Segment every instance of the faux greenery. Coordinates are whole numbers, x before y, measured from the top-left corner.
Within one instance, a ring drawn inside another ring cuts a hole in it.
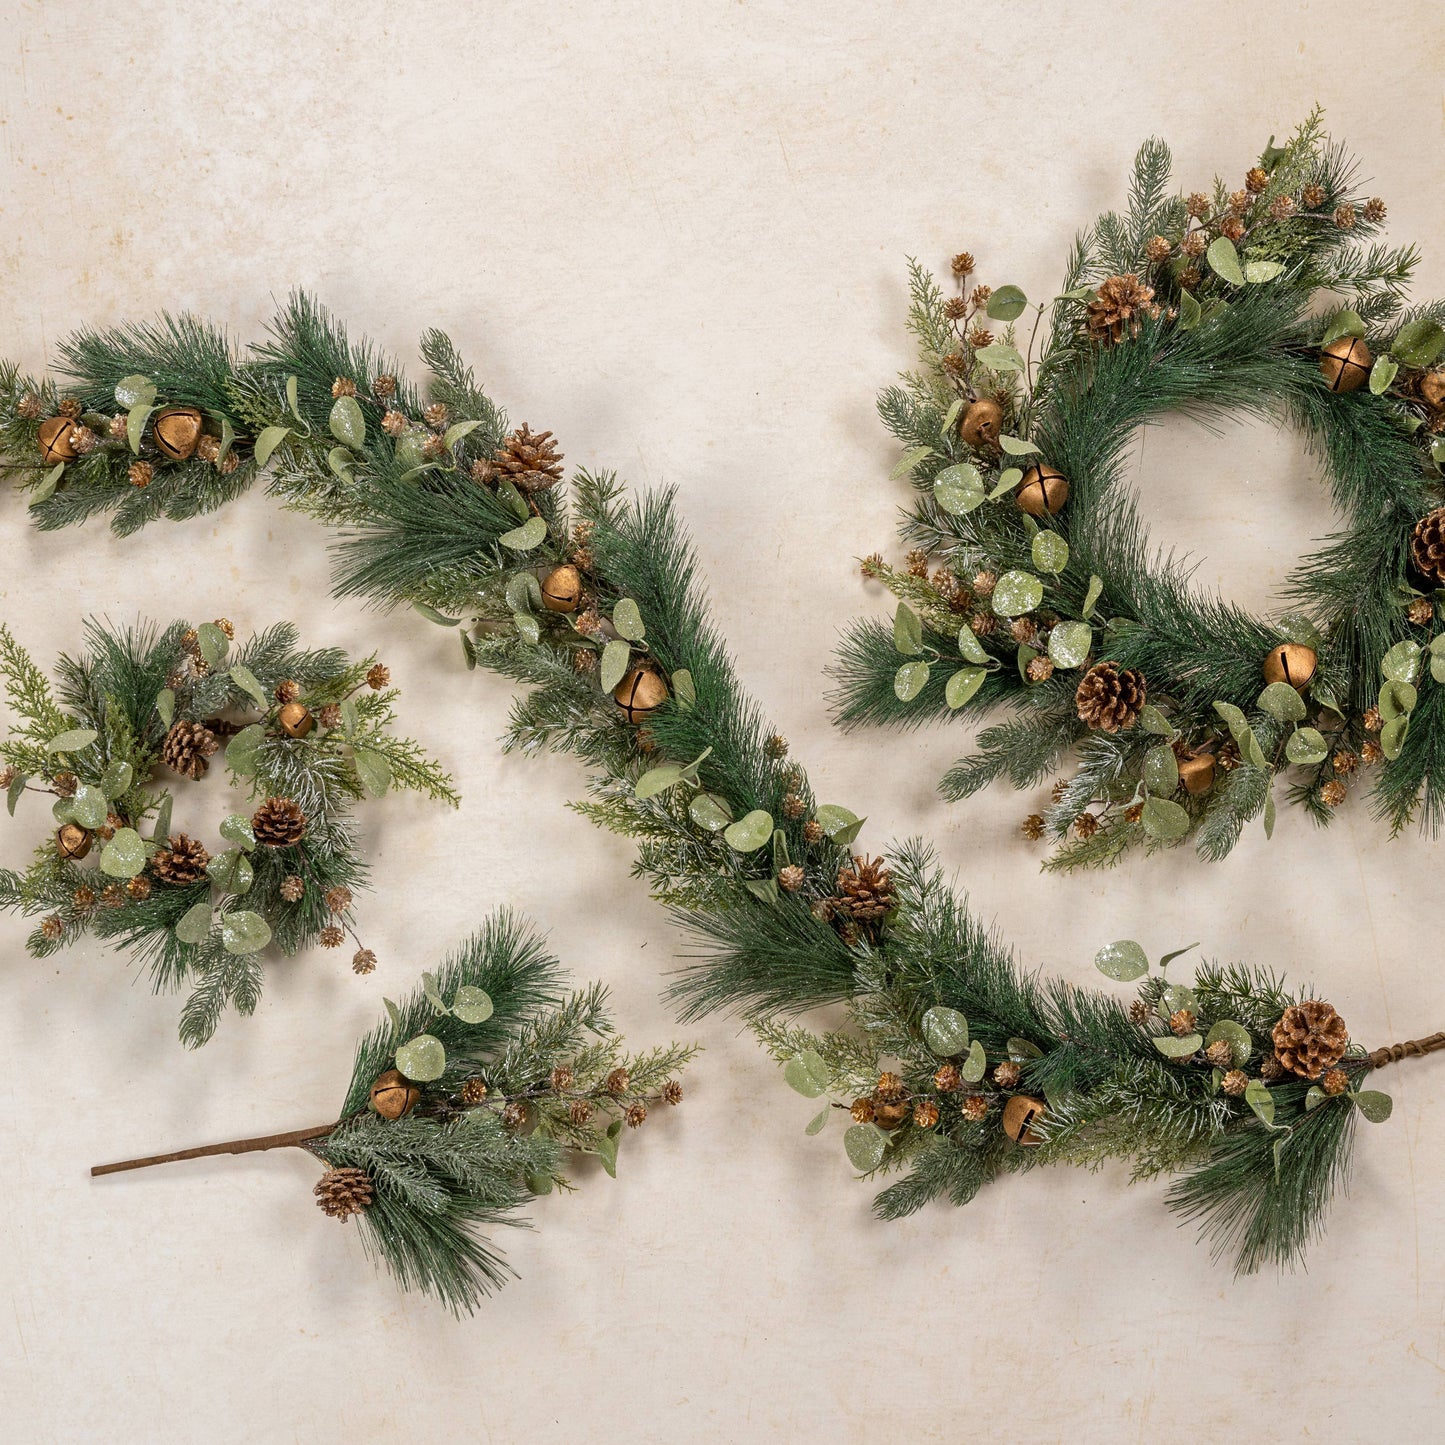
[[[263,983],[262,953],[273,945],[288,956],[317,943],[339,948],[349,934],[356,943],[355,967],[368,972],[375,960],[354,935],[351,897],[368,883],[352,813],[358,801],[396,786],[456,805],[451,779],[414,742],[395,733],[394,690],[374,656],[354,662],[338,649],[303,649],[295,626],[283,622],[239,643],[225,619],[193,628],[182,622],[121,628],[93,619],[85,625],[83,651],[58,661],[54,686],[10,633],[0,624],[0,674],[16,723],[0,749],[10,815],[37,794],[52,799],[50,824],[26,871],[0,870],[0,906],[40,920],[26,943],[32,956],[46,957],[90,934],[113,942],[146,969],[157,993],[188,988],[179,1034],[188,1047],[206,1042],[228,1003],[244,1015],[254,1011]],[[257,810],[220,817],[212,832],[197,821],[182,788],[205,774],[213,756]],[[257,839],[255,822],[279,798],[302,819],[296,840]],[[286,735],[284,699],[302,716],[303,736]]]
[[[1445,302],[1410,305],[1406,292],[1419,252],[1377,242],[1385,205],[1357,194],[1354,160],[1326,136],[1317,112],[1281,147],[1270,145],[1236,190],[1223,180],[1189,198],[1169,192],[1170,151],[1153,139],[1136,156],[1126,212],[1105,214],[1078,237],[1055,297],[1031,305],[1017,287],[973,286],[973,257],[955,257],[956,297],[914,264],[909,325],[919,343],[919,366],[880,395],[879,415],[905,450],[895,471],[914,487],[901,532],[913,550],[905,570],[871,559],[863,568],[898,596],[897,620],[854,624],[836,660],[836,715],[843,726],[899,725],[1009,711],[942,780],[945,796],[962,799],[998,778],[1027,790],[1072,767],[1027,831],[1056,841],[1050,868],[1111,864],[1133,847],[1151,850],[1191,839],[1202,858],[1222,858],[1254,817],[1272,832],[1277,788],[1321,825],[1367,776],[1378,815],[1397,833],[1414,822],[1433,835],[1445,818],[1445,703],[1435,695],[1445,672],[1437,581],[1410,566],[1410,532],[1445,494],[1445,378],[1431,370],[1445,353]],[[1192,584],[1189,564],[1151,542],[1125,484],[1127,446],[1137,427],[1171,412],[1202,420],[1251,414],[1294,427],[1322,464],[1341,526],[1293,571],[1280,616],[1258,618]],[[1114,733],[1091,727],[1074,700],[1083,672],[1105,658],[1143,675],[1151,705],[1133,725]],[[1266,686],[1261,666],[1273,648],[1292,641],[1319,655],[1307,687]],[[1369,383],[1345,395],[1333,390],[1322,346],[1362,338]],[[1062,509],[1022,510],[1033,466],[1057,469],[1070,485]],[[998,424],[978,434],[979,403],[998,408]],[[1181,783],[1178,762],[1197,759],[1192,789]]]
[[[939,1197],[964,1204],[992,1177],[1049,1163],[1129,1158],[1140,1176],[1181,1172],[1173,1203],[1233,1250],[1238,1268],[1296,1259],[1346,1172],[1356,1111],[1382,1112],[1361,1082],[1401,1050],[1341,1056],[1342,1091],[1311,1102],[1312,1082],[1275,1075],[1272,1030],[1298,995],[1268,974],[1238,966],[1202,968],[1192,988],[1198,1037],[1158,1011],[1175,984],[1152,978],[1132,1013],[1110,997],[1030,973],[972,916],[922,843],[906,843],[878,860],[854,853],[864,821],[845,805],[821,800],[738,680],[695,578],[694,556],[669,493],[631,496],[611,474],[577,472],[566,497],[541,450],[485,397],[447,339],[428,332],[422,348],[438,375],[429,403],[307,297],[289,302],[263,345],[235,363],[213,424],[241,454],[265,454],[287,503],[341,527],[335,588],[383,605],[408,605],[457,634],[465,663],[503,675],[519,688],[504,745],[528,752],[571,751],[590,774],[584,814],[637,842],[636,871],[689,939],[671,994],[686,1019],[724,1008],[745,1015],[797,1091],[828,1103],[808,1127],[816,1134],[844,1107],[853,1118],[840,1137],[854,1167],[867,1178],[897,1177],[876,1199],[879,1215],[895,1218]],[[77,382],[86,399],[143,368],[126,330],[73,342],[67,356],[87,356]],[[1221,1025],[1250,1094],[1227,1092],[1208,1055]],[[791,1022],[804,1011],[830,1002],[847,1005],[847,1027],[820,1036]],[[197,379],[157,375],[156,387],[194,396]],[[168,323],[176,336],[211,334],[190,321]],[[1018,746],[1043,729],[1019,719]]]
[[[498,1225],[526,1226],[522,1211],[533,1197],[572,1187],[563,1171],[568,1155],[595,1155],[614,1178],[623,1129],[642,1127],[650,1107],[680,1102],[682,1090],[673,1077],[696,1050],[676,1044],[628,1055],[606,1013],[606,992],[599,984],[568,992],[559,964],[533,928],[504,911],[494,915],[399,1005],[388,1001],[388,1019],[362,1039],[338,1122],[308,1129],[190,1149],[95,1168],[92,1174],[107,1174],[177,1160],[290,1146],[306,1148],[329,1168],[315,1192],[323,1209],[344,1222],[355,1215],[368,1253],[385,1266],[402,1288],[421,1290],[459,1313],[471,1311],[512,1273],[490,1234]]]

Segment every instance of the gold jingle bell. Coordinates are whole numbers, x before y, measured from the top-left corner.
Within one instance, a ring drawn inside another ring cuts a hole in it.
[[[57,832],[57,849],[61,857],[73,861],[79,861],[85,858],[90,851],[93,843],[93,835],[91,831],[76,823],[70,822],[63,825]]]
[[[1213,753],[1202,752],[1180,759],[1178,766],[1179,779],[1186,792],[1191,795],[1198,795],[1208,792],[1214,781],[1216,763]]]
[[[900,1126],[912,1115],[913,1105],[905,1100],[889,1102],[875,1101],[873,1122],[880,1128],[886,1131],[890,1131]]]
[[[1423,401],[1433,410],[1445,410],[1445,371],[1435,371],[1426,374],[1419,382],[1419,393]]]
[[[1023,511],[1036,518],[1055,515],[1062,510],[1069,497],[1070,485],[1063,473],[1050,466],[1033,466],[1025,472],[1015,492],[1016,502]]]
[[[1315,650],[1305,644],[1290,642],[1275,647],[1266,655],[1263,666],[1263,676],[1267,684],[1285,682],[1301,691],[1310,681],[1316,669],[1317,657]]]
[[[650,667],[640,666],[630,669],[614,691],[614,699],[626,714],[629,722],[637,724],[658,708],[668,698],[668,687],[663,678]]]
[[[203,431],[203,418],[199,409],[191,406],[175,406],[164,408],[156,414],[153,423],[153,440],[163,455],[174,461],[186,460],[195,452]]]
[[[996,447],[1001,433],[1003,417],[1002,409],[995,401],[985,398],[973,402],[965,411],[960,430],[965,443],[975,447]]]
[[[582,579],[579,570],[571,564],[562,564],[551,570],[541,582],[541,594],[544,607],[551,612],[570,613],[578,608],[582,591]]]
[[[1033,1132],[1031,1125],[1046,1113],[1046,1106],[1043,1100],[1023,1094],[1016,1094],[1009,1098],[1003,1109],[1002,1120],[1005,1133],[1014,1143],[1025,1146],[1034,1146],[1045,1142],[1041,1136]]]
[[[1369,376],[1373,358],[1364,340],[1356,337],[1340,337],[1321,349],[1320,370],[1327,382],[1331,391],[1339,393],[1354,391],[1366,383]]]
[[[370,1105],[379,1116],[390,1121],[398,1120],[412,1111],[421,1097],[419,1088],[396,1069],[390,1069],[378,1075],[369,1092]]]
[[[278,721],[283,731],[291,738],[302,738],[311,732],[315,725],[315,719],[309,708],[299,702],[293,701],[282,705],[278,713]]]
[[[64,415],[48,418],[40,423],[37,434],[37,439],[44,461],[53,464],[75,459],[79,454],[69,438],[77,423],[71,418]]]

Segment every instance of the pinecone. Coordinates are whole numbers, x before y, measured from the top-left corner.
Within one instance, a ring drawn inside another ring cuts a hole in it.
[[[850,1116],[856,1124],[867,1124],[873,1122],[875,1113],[875,1107],[872,1099],[866,1096],[855,1099],[850,1107]]]
[[[1136,274],[1130,273],[1111,277],[1100,283],[1093,299],[1087,304],[1087,325],[1090,335],[1101,344],[1117,344],[1137,334],[1144,316],[1158,316],[1160,308],[1153,301],[1153,288],[1141,282]]]
[[[1301,193],[1301,200],[1308,209],[1317,209],[1325,203],[1327,196],[1325,188],[1317,183],[1306,184]]]
[[[94,908],[97,898],[94,890],[87,885],[83,885],[75,890],[72,900],[73,909],[78,913],[85,913]]]
[[[389,670],[386,666],[378,662],[371,666],[366,674],[366,683],[370,689],[378,691],[384,689],[389,685],[391,678]]]
[[[1317,1078],[1323,1070],[1333,1067],[1343,1057],[1348,1041],[1348,1031],[1342,1018],[1330,1004],[1321,1000],[1307,1000],[1287,1008],[1273,1030],[1275,1054],[1284,1068],[1300,1076],[1312,1079]]]
[[[350,908],[353,901],[351,889],[339,885],[328,889],[325,895],[325,902],[329,912],[333,914],[342,914]]]
[[[345,1167],[329,1169],[316,1184],[313,1191],[323,1213],[344,1223],[353,1215],[362,1213],[372,1202],[374,1194],[372,1180],[364,1169]]]
[[[1330,1068],[1324,1072],[1320,1082],[1320,1086],[1325,1094],[1332,1096],[1339,1096],[1347,1090],[1349,1082],[1348,1074],[1344,1070],[1337,1068]]]
[[[913,1115],[913,1122],[918,1128],[931,1129],[935,1127],[939,1120],[939,1110],[937,1104],[930,1100],[921,1100],[914,1104]]]
[[[423,413],[424,420],[429,427],[439,430],[445,426],[449,414],[449,410],[446,404],[441,402],[434,402],[425,406]]]
[[[1411,559],[1416,569],[1422,576],[1438,585],[1445,585],[1445,508],[1438,508],[1419,520],[1413,528],[1409,543]]]
[[[306,818],[300,806],[288,798],[268,798],[252,817],[252,829],[258,845],[277,848],[296,844],[304,837],[306,829]]]
[[[177,886],[186,886],[198,882],[205,877],[210,856],[203,844],[183,833],[170,834],[167,848],[159,851],[153,857],[151,866],[155,876],[163,882]]]
[[[986,1117],[988,1110],[988,1101],[984,1095],[967,1095],[962,1102],[962,1112],[965,1119],[971,1122],[980,1122]]]
[[[527,1121],[527,1109],[525,1104],[520,1101],[515,1100],[506,1104],[502,1110],[500,1116],[503,1126],[514,1131],[518,1130],[524,1126]]]
[[[318,938],[320,945],[325,948],[334,948],[342,946],[345,941],[345,932],[340,926],[328,925],[321,929]]]
[[[380,399],[389,399],[395,395],[397,387],[397,381],[395,375],[388,373],[381,373],[375,379],[372,385],[373,395]]]
[[[292,679],[285,679],[278,683],[272,694],[276,702],[283,705],[295,701],[300,695],[300,684]]]
[[[1424,627],[1430,625],[1434,618],[1434,603],[1429,597],[1420,597],[1414,599],[1407,608],[1407,617],[1412,625]]]
[[[1272,1052],[1261,1060],[1260,1070],[1261,1078],[1267,1082],[1271,1082],[1283,1078],[1287,1071],[1276,1055]]]
[[[346,377],[338,377],[333,380],[331,391],[334,399],[339,399],[343,397],[356,397],[358,388],[355,381]]]
[[[993,1072],[994,1081],[1000,1088],[1013,1089],[1018,1085],[1021,1077],[1021,1069],[1018,1063],[1011,1060],[1005,1060],[997,1065]]]
[[[1232,1062],[1232,1050],[1229,1043],[1222,1039],[1210,1045],[1205,1051],[1205,1056],[1208,1063],[1217,1068],[1226,1069]]]
[[[127,476],[130,484],[139,490],[147,487],[153,479],[154,471],[153,465],[149,461],[139,460],[129,466]]]
[[[805,843],[815,846],[823,842],[826,835],[823,827],[815,820],[809,820],[803,827],[803,836]]]
[[[62,937],[64,932],[64,922],[58,914],[53,914],[46,917],[42,922],[39,929],[41,935],[46,941],[53,942],[59,941]]]
[[[607,1076],[605,1082],[606,1091],[615,1096],[625,1093],[630,1085],[630,1075],[625,1068],[620,1067],[611,1071]]]
[[[1193,1032],[1196,1017],[1193,1011],[1187,1008],[1181,1008],[1170,1014],[1168,1021],[1171,1032],[1177,1037],[1183,1037]]]
[[[1028,841],[1038,841],[1043,837],[1045,829],[1045,820],[1042,814],[1032,813],[1025,818],[1021,826],[1021,832]]]
[[[488,1088],[484,1080],[479,1077],[471,1077],[464,1081],[461,1091],[461,1097],[463,1104],[469,1107],[474,1107],[484,1102],[488,1095]]]
[[[177,773],[197,781],[206,774],[208,767],[207,759],[218,750],[219,744],[214,734],[202,724],[179,719],[171,727],[163,743],[161,754],[163,762]]]
[[[888,1102],[897,1102],[905,1098],[907,1091],[903,1081],[897,1073],[885,1070],[880,1076],[874,1092],[875,1101]]]
[[[934,1088],[941,1093],[949,1093],[956,1092],[961,1086],[961,1074],[957,1066],[951,1063],[947,1063],[940,1066],[934,1076]]]
[[[1134,725],[1146,701],[1147,691],[1144,675],[1135,669],[1120,670],[1116,662],[1103,661],[1090,668],[1081,681],[1076,692],[1075,701],[1078,716],[1089,728],[1110,733],[1115,733]]]
[[[491,461],[490,468],[492,478],[508,478],[523,491],[538,491],[548,489],[563,476],[562,455],[557,449],[550,430],[534,434],[526,423],[507,436]]]
[[[777,878],[780,888],[786,892],[796,892],[802,889],[806,880],[805,870],[801,866],[794,864],[789,864],[780,869]]]
[[[682,1086],[675,1080],[666,1080],[663,1085],[661,1091],[661,1099],[670,1106],[676,1106],[681,1103],[683,1096]]]
[[[150,897],[152,890],[151,880],[143,874],[130,878],[126,885],[127,894],[132,901],[145,901]]]
[[[353,971],[358,975],[363,976],[371,974],[375,970],[377,961],[375,953],[371,949],[361,948],[354,954],[352,962]]]
[[[1048,681],[1054,673],[1055,666],[1051,659],[1045,654],[1041,654],[1030,659],[1026,666],[1026,674],[1029,682],[1040,683]]]
[[[289,903],[299,902],[303,897],[305,892],[305,881],[298,875],[292,874],[285,877],[279,886],[278,891],[282,899]]]
[[[1131,1021],[1137,1026],[1144,1026],[1152,1011],[1149,1006],[1139,999],[1135,999],[1129,1004],[1128,1015]]]
[[[1319,795],[1322,801],[1330,808],[1337,808],[1345,802],[1348,790],[1345,784],[1336,778],[1322,785]]]
[[[1237,1069],[1232,1069],[1225,1073],[1221,1081],[1221,1088],[1226,1095],[1237,1097],[1243,1094],[1248,1086],[1249,1080],[1247,1074]]]
[[[574,1071],[568,1065],[557,1065],[551,1071],[549,1077],[549,1085],[552,1090],[559,1093],[564,1092],[572,1087],[575,1080]]]
[[[1100,824],[1099,817],[1090,811],[1083,811],[1077,815],[1073,821],[1073,829],[1078,839],[1086,841],[1092,838],[1099,832]]]
[[[590,1120],[593,1113],[593,1106],[587,1099],[574,1099],[569,1106],[569,1120],[576,1127],[584,1127]]]
[[[648,1116],[646,1104],[639,1100],[630,1105],[624,1116],[627,1127],[633,1129],[639,1128],[646,1120]]]
[[[895,893],[891,874],[882,859],[871,859],[854,855],[851,867],[842,868],[837,877],[839,910],[855,921],[870,922],[881,919],[891,911],[895,902]]]

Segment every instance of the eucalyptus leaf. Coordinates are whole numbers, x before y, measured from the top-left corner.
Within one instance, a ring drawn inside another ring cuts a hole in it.
[[[968,666],[960,669],[951,674],[946,683],[945,690],[945,702],[950,709],[956,710],[966,705],[978,692],[987,677],[987,670],[980,666]]]
[[[1166,742],[1149,749],[1145,756],[1143,768],[1143,782],[1150,794],[1166,798],[1172,795],[1177,789],[1179,781],[1178,761],[1172,747]]]
[[[358,777],[365,791],[372,797],[381,797],[390,789],[394,777],[390,761],[381,753],[370,749],[354,748],[352,762]]]
[[[893,468],[890,477],[895,480],[914,471],[920,463],[937,454],[932,446],[917,446],[906,451]]]
[[[68,801],[71,818],[83,827],[94,830],[105,824],[109,811],[109,803],[104,793],[98,786],[82,783]]]
[[[28,506],[34,509],[54,494],[64,473],[66,464],[62,461],[51,468],[40,481],[32,488]]]
[[[607,642],[602,651],[600,671],[600,683],[603,690],[609,693],[613,692],[621,682],[627,671],[631,653],[630,643],[621,639],[614,639]]]
[[[733,815],[723,799],[709,793],[699,793],[690,800],[688,809],[691,820],[699,827],[709,832],[717,832],[728,826],[733,820]]]
[[[1165,1057],[1175,1059],[1190,1057],[1199,1050],[1202,1044],[1202,1036],[1195,1031],[1181,1037],[1168,1035],[1153,1038],[1152,1042],[1156,1049]]]
[[[142,374],[133,374],[122,378],[114,387],[114,395],[117,406],[122,410],[128,411],[137,406],[148,406],[154,403],[158,394],[156,384],[148,377]]]
[[[87,728],[74,728],[60,732],[49,739],[44,748],[48,754],[71,753],[82,751],[96,741],[98,734],[95,730]]]
[[[1275,279],[1282,274],[1284,267],[1282,262],[1270,260],[1251,260],[1244,265],[1244,277],[1248,284],[1261,284]]]
[[[894,691],[900,701],[907,702],[915,699],[927,684],[930,672],[929,665],[923,661],[913,661],[902,665],[896,671],[894,681]]]
[[[454,423],[446,428],[443,438],[443,444],[447,450],[453,450],[457,444],[482,424],[480,420],[465,420]]]
[[[1007,433],[999,435],[999,445],[1003,452],[1013,456],[1022,456],[1036,453],[1040,450],[1035,443]]]
[[[968,1055],[964,1062],[959,1066],[961,1078],[966,1082],[973,1083],[979,1082],[983,1077],[987,1067],[987,1056],[982,1044],[974,1039],[969,1045]]]
[[[233,683],[243,692],[255,702],[258,707],[264,710],[269,707],[269,700],[265,691],[252,671],[242,664],[236,663],[230,667],[229,675]]]
[[[1083,617],[1088,618],[1092,613],[1102,593],[1103,587],[1102,579],[1096,575],[1091,575],[1084,602],[1081,611]]]
[[[1371,393],[1375,395],[1381,395],[1389,389],[1399,371],[1399,364],[1392,357],[1382,356],[1375,359],[1370,372],[1368,386]]]
[[[1352,309],[1344,308],[1335,312],[1327,324],[1322,337],[1322,345],[1328,345],[1335,340],[1345,337],[1365,338],[1366,326],[1361,317]]]
[[[1068,544],[1063,537],[1052,531],[1044,530],[1033,537],[1031,545],[1031,555],[1034,566],[1041,570],[1057,575],[1063,571],[1068,562],[1070,551]]]
[[[603,1135],[598,1138],[594,1147],[597,1155],[606,1173],[613,1178],[617,1178],[617,1164],[619,1144],[623,1128],[623,1120],[616,1120],[610,1125]]]
[[[923,651],[923,637],[921,620],[915,612],[904,603],[900,603],[896,609],[893,627],[893,642],[896,651],[911,656],[916,656]]]
[[[182,942],[194,946],[203,943],[209,936],[212,925],[212,912],[210,904],[204,900],[190,907],[176,923],[174,932],[177,938]]]
[[[1268,684],[1261,693],[1257,701],[1258,708],[1278,722],[1287,723],[1301,721],[1308,713],[1303,699],[1293,686],[1286,682],[1281,681]]]
[[[724,840],[734,850],[741,853],[751,853],[762,847],[771,840],[774,824],[771,814],[765,810],[754,809],[724,830]]]
[[[498,539],[501,544],[513,550],[524,551],[535,549],[547,536],[547,523],[543,517],[534,516],[517,528],[505,532]]]
[[[219,829],[220,835],[227,840],[238,845],[247,851],[253,850],[256,845],[255,835],[250,820],[243,814],[230,814],[221,822]]]
[[[105,844],[100,857],[100,868],[107,876],[128,879],[139,875],[144,869],[147,859],[144,841],[134,829],[126,827],[117,830],[113,837]]]
[[[670,675],[674,694],[679,707],[686,710],[695,706],[697,699],[696,686],[691,670],[684,668],[678,668]]]
[[[1420,644],[1409,638],[1392,646],[1381,661],[1380,668],[1382,674],[1387,681],[1413,685],[1418,678],[1422,651]]]
[[[643,640],[646,630],[639,607],[635,600],[629,597],[619,599],[613,610],[612,619],[614,628],[622,638],[635,642]]]
[[[1321,733],[1313,727],[1302,727],[1293,732],[1286,743],[1285,754],[1288,761],[1296,765],[1313,766],[1325,760],[1329,751],[1326,741]]]
[[[969,1028],[966,1016],[957,1010],[943,1006],[932,1006],[924,1013],[921,1023],[924,1038],[930,1050],[939,1057],[948,1058],[962,1053],[969,1045]]]
[[[1400,757],[1409,731],[1410,721],[1408,715],[1401,715],[1387,721],[1383,725],[1380,736],[1380,744],[1385,760],[1394,761]]]
[[[1174,729],[1167,717],[1158,707],[1152,704],[1146,704],[1141,710],[1139,717],[1139,726],[1149,734],[1170,738],[1174,737]]]
[[[821,1096],[828,1090],[829,1072],[823,1058],[813,1050],[804,1050],[794,1055],[784,1066],[784,1080],[791,1088],[805,1097],[814,1098]]]
[[[1019,1037],[1010,1037],[1005,1044],[1009,1057],[1016,1062],[1023,1062],[1043,1057],[1043,1050],[1030,1041]]]
[[[1121,940],[1107,945],[1099,950],[1094,960],[1096,968],[1107,977],[1119,982],[1129,982],[1145,976],[1149,970],[1148,957],[1141,945],[1133,940]]]
[[[990,370],[1001,372],[1011,371],[1022,372],[1025,368],[1024,359],[1016,348],[1004,342],[994,342],[974,352],[976,359]]]
[[[1275,1116],[1275,1101],[1268,1087],[1261,1080],[1251,1080],[1246,1088],[1244,1096],[1246,1103],[1266,1126],[1272,1126]]]
[[[207,872],[218,887],[238,897],[250,891],[254,880],[254,870],[244,851],[238,848],[232,848],[210,858],[207,864]]]
[[[254,449],[255,461],[258,467],[264,467],[277,449],[292,433],[291,427],[274,425],[263,429],[257,437]]]
[[[1036,609],[1042,601],[1044,588],[1040,579],[1028,572],[1020,570],[1009,570],[997,579],[992,597],[993,612],[1002,617],[1017,617]]]
[[[682,780],[682,767],[672,764],[665,764],[651,769],[639,776],[635,784],[635,796],[642,801],[661,794]]]
[[[818,1135],[827,1125],[831,1112],[831,1106],[826,1106],[810,1120],[805,1130],[805,1134],[810,1137]]]
[[[1190,820],[1188,812],[1179,804],[1163,798],[1151,797],[1144,801],[1141,819],[1145,832],[1152,838],[1165,842],[1172,842],[1183,838],[1189,830]]]
[[[876,1126],[871,1124],[855,1125],[849,1126],[844,1135],[844,1146],[848,1159],[859,1172],[866,1174],[875,1170],[881,1162],[886,1148],[886,1138]]]
[[[335,399],[329,415],[329,428],[333,436],[345,446],[354,449],[360,449],[365,443],[366,423],[363,411],[355,396],[343,395]]]
[[[1015,285],[1005,285],[995,289],[989,297],[986,307],[986,313],[990,319],[1007,322],[1015,320],[1022,314],[1028,304],[1026,294]]]
[[[259,913],[243,910],[223,914],[220,929],[222,945],[226,952],[234,955],[253,954],[265,948],[271,940],[272,932],[265,919]]]
[[[153,841],[164,844],[168,842],[170,834],[173,808],[173,797],[168,793],[164,793],[161,798],[156,810],[152,836]]]
[[[1051,630],[1048,645],[1048,656],[1056,666],[1067,669],[1078,668],[1087,660],[1093,643],[1093,628],[1085,621],[1066,621],[1058,624]]]
[[[1393,1108],[1392,1098],[1388,1094],[1374,1090],[1362,1090],[1354,1095],[1354,1101],[1360,1112],[1370,1123],[1384,1123],[1391,1115]]]
[[[1181,290],[1179,294],[1179,326],[1181,330],[1186,331],[1192,330],[1199,325],[1202,317],[1202,312],[1199,302],[1188,290]]]
[[[1245,278],[1238,253],[1232,241],[1224,236],[1220,236],[1210,243],[1206,253],[1206,258],[1212,270],[1223,279],[1233,285],[1240,286],[1245,284]]]
[[[866,820],[841,805],[825,804],[816,810],[815,819],[831,841],[846,846],[856,840]]]
[[[450,1011],[460,1021],[469,1025],[478,1025],[487,1021],[494,1012],[494,1003],[489,994],[481,988],[471,985],[462,985],[455,991]]]
[[[121,796],[131,788],[134,776],[134,771],[131,763],[121,760],[114,760],[109,763],[102,774],[99,786],[107,798],[112,800]]]
[[[523,570],[510,577],[505,589],[505,598],[509,607],[515,612],[525,613],[543,607],[543,601],[540,583],[535,573],[529,570]]]
[[[140,403],[129,409],[127,419],[127,443],[132,454],[139,455],[146,425],[155,409],[152,404]]]
[[[1390,347],[1390,352],[1405,366],[1416,369],[1428,367],[1445,351],[1445,328],[1433,317],[1421,316],[1405,324],[1396,335]]]
[[[1330,1096],[1326,1094],[1322,1088],[1317,1085],[1313,1085],[1307,1090],[1304,1101],[1304,1106],[1306,1114],[1329,1101]]]
[[[432,1082],[441,1077],[445,1071],[447,1059],[444,1044],[433,1035],[424,1033],[413,1038],[398,1048],[395,1055],[396,1068],[408,1079],[418,1083]]]
[[[1272,838],[1277,816],[1277,807],[1272,790],[1265,797],[1262,820],[1266,839]]]
[[[966,398],[961,396],[955,398],[945,415],[943,423],[940,429],[940,437],[946,439],[951,432],[965,404]]]
[[[207,664],[214,667],[225,657],[230,641],[225,632],[214,622],[205,622],[196,629],[198,647],[202,657]]]
[[[529,613],[523,612],[514,612],[512,619],[519,635],[529,644],[535,646],[541,641],[541,626],[538,618]]]
[[[951,515],[963,515],[977,508],[987,497],[981,474],[976,466],[968,463],[960,463],[945,468],[938,473],[933,484],[934,497],[940,508]]]
[[[413,602],[412,607],[421,616],[437,625],[448,627],[454,627],[458,625],[461,619],[448,616],[422,602]]]
[[[352,481],[352,470],[356,461],[354,454],[345,447],[339,446],[329,449],[326,460],[330,471],[339,479],[343,481]]]
[[[966,623],[959,628],[958,645],[961,655],[968,661],[981,666],[989,665],[991,658],[970,626]]]
[[[7,810],[10,816],[14,816],[17,803],[24,792],[29,780],[28,775],[18,773],[12,780],[6,791]]]

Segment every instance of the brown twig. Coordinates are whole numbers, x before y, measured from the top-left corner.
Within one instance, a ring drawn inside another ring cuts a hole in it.
[[[313,1127],[280,1134],[228,1141],[223,1143],[201,1146],[92,1167],[91,1176],[98,1176],[137,1169],[165,1163],[224,1154],[240,1154],[284,1147],[301,1146],[314,1139],[326,1136],[338,1127],[335,1122],[326,1125]]]
[[[1410,1056],[1422,1056],[1445,1049],[1445,1030],[1417,1040],[1410,1040],[1381,1047],[1371,1052],[1368,1057],[1371,1067],[1377,1069]]]

